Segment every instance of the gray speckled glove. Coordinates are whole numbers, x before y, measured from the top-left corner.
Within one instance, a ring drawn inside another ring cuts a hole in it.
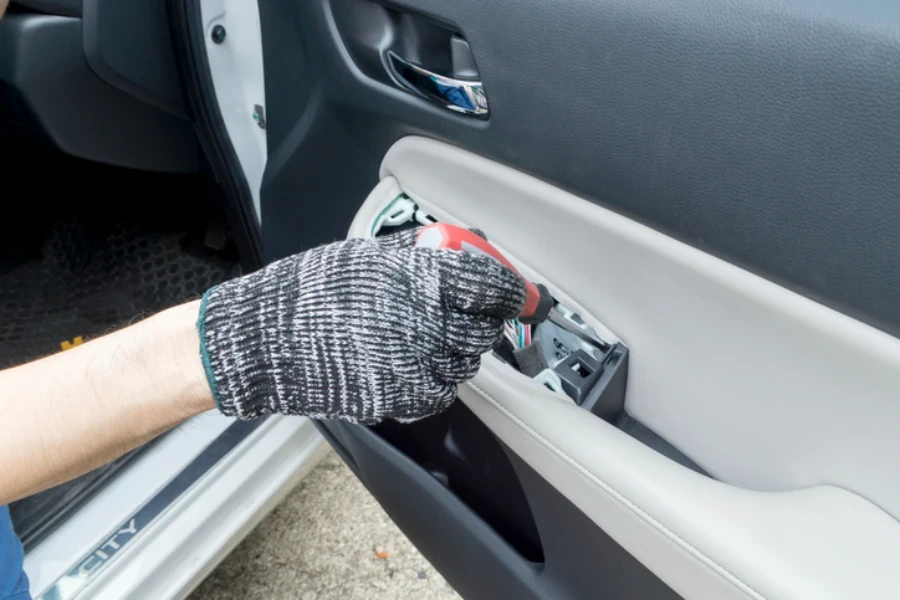
[[[351,240],[322,246],[276,262],[261,270],[214,287],[203,297],[198,323],[203,363],[218,407],[224,415],[249,418],[276,413],[374,423],[387,418],[406,422],[443,411],[455,398],[457,384],[476,375],[482,355],[500,339],[503,319],[515,316],[523,306],[526,291],[520,279],[492,259],[461,252],[411,247],[416,231],[407,231],[375,240]]]

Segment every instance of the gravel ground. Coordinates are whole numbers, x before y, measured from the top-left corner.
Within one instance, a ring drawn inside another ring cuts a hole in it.
[[[190,600],[274,600],[287,598],[305,600],[451,600],[460,598],[393,523],[370,494],[333,452],[280,504],[190,596]]]

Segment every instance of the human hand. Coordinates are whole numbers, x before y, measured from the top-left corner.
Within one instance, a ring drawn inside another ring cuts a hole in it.
[[[502,321],[518,314],[525,301],[525,288],[521,279],[492,259],[462,252],[411,247],[417,231],[408,231],[372,240],[355,239],[326,245],[277,261],[263,269],[212,288],[203,298],[198,323],[204,367],[219,410],[230,417],[249,418],[275,413],[373,423],[387,418],[407,422],[441,412],[455,399],[457,384],[474,376],[480,365],[480,355],[490,350],[502,334]]]

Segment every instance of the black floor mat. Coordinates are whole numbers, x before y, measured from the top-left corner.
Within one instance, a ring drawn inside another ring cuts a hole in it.
[[[209,287],[237,274],[236,261],[205,249],[199,238],[192,240],[187,233],[142,231],[136,224],[117,225],[109,232],[96,232],[74,219],[53,226],[39,257],[20,255],[6,258],[5,265],[0,264],[0,365],[9,366],[60,350],[61,344],[78,336],[88,339],[166,307],[199,295]]]
[[[113,224],[98,224],[92,219],[67,218],[51,226],[34,248],[20,245],[4,250],[0,259],[0,367],[11,366],[61,350],[63,342],[72,343],[78,336],[88,340],[164,308],[198,296],[209,287],[238,274],[239,266],[233,253],[209,250],[202,242],[204,231],[168,231],[155,229],[136,218]],[[13,522],[27,549],[31,547],[131,459],[133,454],[73,481],[15,503],[11,507]]]

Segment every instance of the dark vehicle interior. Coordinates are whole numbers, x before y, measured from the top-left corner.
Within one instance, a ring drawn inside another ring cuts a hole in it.
[[[65,156],[41,146],[0,138],[16,148],[4,165],[31,184],[5,196],[20,204],[14,219],[3,220],[0,265],[0,362],[4,368],[33,360],[109,332],[162,309],[199,296],[208,288],[241,272],[235,243],[229,241],[223,214],[200,176],[150,173],[101,165]],[[140,453],[140,449],[83,477],[12,504],[11,515],[26,548],[31,548]],[[42,176],[49,167],[54,177]]]
[[[351,235],[376,235],[376,215],[402,196],[435,219],[481,228],[602,338],[596,360],[566,367],[592,387],[562,395],[512,369],[511,348],[485,359],[481,374],[446,413],[409,425],[320,422],[318,428],[404,532],[464,598],[765,598],[885,597],[899,585],[895,559],[900,550],[900,488],[892,475],[900,453],[898,387],[900,383],[900,209],[900,5],[877,0],[516,2],[512,0],[259,0],[268,153],[258,218],[216,105],[201,1],[19,0],[0,23],[0,138],[17,189],[1,195],[24,215],[5,222],[0,270],[0,358],[9,365],[199,293],[214,282],[287,255]],[[28,545],[48,524],[36,517],[101,484],[115,466],[12,508]],[[558,341],[543,324],[526,335]]]
[[[182,94],[164,4],[143,6],[80,2],[15,2],[0,23],[0,132],[5,190],[0,195],[10,212],[0,223],[0,366],[8,367],[41,357],[108,332],[167,307],[199,296],[208,288],[258,264],[253,252],[240,253],[229,220],[234,217],[233,206],[210,174]],[[73,481],[12,504],[12,519],[26,549],[34,547],[143,451],[139,449]],[[106,19],[121,19],[114,28]],[[119,38],[105,37],[118,30]],[[92,26],[97,37],[86,34]]]

